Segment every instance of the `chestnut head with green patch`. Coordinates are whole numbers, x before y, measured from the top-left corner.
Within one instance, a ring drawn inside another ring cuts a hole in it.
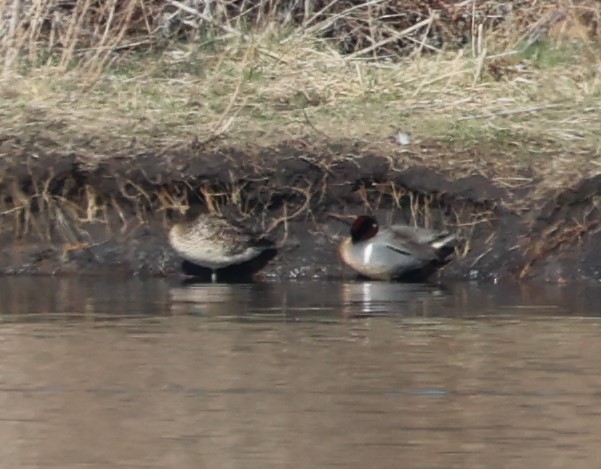
[[[352,243],[355,243],[368,240],[373,237],[378,233],[379,226],[376,220],[373,216],[365,215],[359,215],[355,220],[352,225],[350,230]]]

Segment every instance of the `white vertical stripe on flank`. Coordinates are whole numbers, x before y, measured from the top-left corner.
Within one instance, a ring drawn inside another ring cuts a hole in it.
[[[364,250],[364,263],[367,264],[370,262],[373,251],[373,243],[368,243]]]

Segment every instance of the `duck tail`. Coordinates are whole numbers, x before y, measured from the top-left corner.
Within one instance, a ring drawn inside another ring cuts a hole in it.
[[[436,251],[439,258],[439,260],[444,260],[451,255],[454,251],[458,244],[458,239],[456,234],[441,233],[441,235],[432,242],[431,245]]]
[[[255,238],[251,241],[251,245],[254,247],[266,250],[272,249],[276,249],[276,244],[271,240],[267,238],[263,237],[257,237],[259,238]]]
[[[278,254],[278,247],[275,242],[267,238],[263,237],[253,239],[251,245],[261,251],[257,258],[257,262],[266,264]]]
[[[278,253],[278,248],[275,243],[271,240],[266,238],[260,237],[262,238],[257,238],[252,241],[252,246],[260,250],[260,253],[255,257],[246,263],[253,271],[257,271],[263,269]]]

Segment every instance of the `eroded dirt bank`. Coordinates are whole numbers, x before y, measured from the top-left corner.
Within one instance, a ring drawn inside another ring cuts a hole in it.
[[[373,212],[383,221],[403,221],[460,231],[464,242],[455,259],[438,274],[445,279],[514,279],[531,278],[554,282],[601,278],[601,216],[599,206],[601,194],[601,176],[589,178],[569,188],[541,191],[536,177],[523,178],[529,182],[502,186],[482,174],[453,174],[405,157],[402,163],[383,148],[350,142],[320,143],[292,142],[271,147],[224,148],[218,145],[195,143],[178,148],[142,151],[127,149],[109,158],[80,157],[75,150],[70,154],[45,154],[41,143],[12,152],[9,141],[2,145],[0,196],[1,233],[0,272],[6,274],[100,274],[105,273],[175,275],[181,272],[181,261],[167,244],[166,233],[176,207],[198,199],[257,230],[263,231],[283,246],[279,254],[260,274],[277,279],[302,278],[346,278],[354,276],[338,259],[336,247],[355,214]]]

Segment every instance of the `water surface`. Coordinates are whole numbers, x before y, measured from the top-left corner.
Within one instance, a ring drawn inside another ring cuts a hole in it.
[[[379,283],[303,283],[239,285],[185,285],[175,280],[7,278],[0,283],[0,459],[4,467],[251,468],[281,467],[300,468],[501,468],[598,467],[601,457],[601,327],[600,312],[601,288],[589,286],[480,287],[463,283],[444,287]]]

